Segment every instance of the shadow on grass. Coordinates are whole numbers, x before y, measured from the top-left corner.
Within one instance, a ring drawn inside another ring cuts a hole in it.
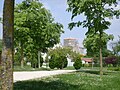
[[[100,75],[100,71],[98,70],[79,70],[75,72],[83,72],[87,73],[92,74]],[[108,75],[108,73],[112,73],[113,72],[109,72],[103,71],[103,75]]]
[[[14,83],[14,90],[78,90],[78,88],[83,88],[77,85],[74,85],[60,81],[59,80],[55,81],[49,81],[51,82],[43,81],[39,80],[41,81],[30,80],[32,81],[21,81]]]

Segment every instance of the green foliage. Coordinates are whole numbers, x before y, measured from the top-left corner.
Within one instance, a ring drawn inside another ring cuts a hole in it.
[[[120,56],[119,52],[120,54],[120,35],[119,37],[118,35],[119,39],[117,42],[111,43],[112,47],[113,54],[117,56]]]
[[[68,61],[67,62],[67,57],[66,56],[62,56],[61,54],[60,59],[59,57],[57,64],[58,62],[57,68],[63,69],[63,68],[67,67]]]
[[[120,68],[120,56],[117,56],[118,60],[118,65]]]
[[[115,71],[120,71],[120,67],[108,67],[107,71],[108,70]]]
[[[20,65],[20,61],[21,55],[20,57],[20,52],[16,52],[14,55],[14,60],[13,64],[16,65]]]
[[[86,38],[85,38],[83,42],[84,46],[87,50],[87,56],[93,56],[91,57],[96,56],[98,57],[99,55],[100,44],[99,40],[100,42],[99,34],[97,33],[94,35],[90,34],[89,36],[88,34]],[[113,40],[113,35],[109,35],[105,33],[103,33],[103,38],[101,39],[102,47],[103,51],[102,49],[103,57],[107,57],[110,53],[109,49],[108,51],[107,48],[107,44],[109,40]]]
[[[49,63],[49,67],[52,69],[56,68],[61,69],[65,68],[66,66],[67,68],[67,62],[68,64],[67,59],[67,49],[65,48],[55,48],[57,49],[50,50],[48,55],[50,56]]]
[[[49,66],[52,70],[53,69],[56,67],[56,63],[54,55],[53,54],[49,60]]]
[[[73,22],[69,24],[69,28],[71,29],[76,26],[78,27],[81,26],[84,28],[86,28],[89,30],[86,33],[86,35],[95,35],[97,33],[99,36],[99,44],[100,60],[100,74],[102,77],[102,50],[104,43],[102,41],[104,35],[104,31],[107,29],[109,29],[109,27],[111,24],[109,20],[105,18],[113,18],[115,15],[117,19],[118,17],[119,19],[120,11],[120,10],[116,10],[115,8],[111,8],[112,5],[116,7],[117,5],[118,7],[118,2],[120,1],[116,0],[67,0],[68,4],[68,6],[69,6],[67,10],[68,12],[72,12],[72,18],[71,16],[72,21],[76,16],[84,15],[85,17],[86,18],[82,21]],[[108,7],[105,6],[107,5]]]
[[[43,5],[39,2],[36,0],[24,0],[23,2],[15,6],[15,13],[14,11],[15,17],[15,22],[14,26],[15,30],[14,32],[15,40],[14,38],[15,44],[15,49],[19,49],[16,51],[19,52],[21,51],[22,56],[26,57],[36,66],[37,63],[38,65],[37,59],[38,51],[43,52],[47,52],[47,48],[53,47],[55,45],[53,44],[59,43],[60,39],[61,32],[62,34],[63,32],[63,25],[59,23],[54,22],[54,19],[53,19],[51,14],[49,10],[45,9]],[[18,48],[19,47],[21,48]],[[21,50],[22,49],[24,50]]]
[[[80,64],[80,68],[82,66],[81,63],[82,65],[81,59],[82,55],[78,54],[80,53],[73,52],[71,48],[67,47],[62,48],[64,47],[60,48],[62,47],[57,47],[57,48],[49,50],[47,58],[49,56],[50,56],[49,63],[49,67],[53,69],[55,68],[59,68],[62,69],[66,67],[68,62],[67,59],[67,57],[71,59],[71,60],[75,62],[75,68],[77,66],[78,68]]]
[[[1,23],[2,19],[0,16],[0,21]]]
[[[69,24],[69,28],[71,29],[75,26],[79,26],[78,27],[82,25],[84,27],[88,27],[88,33],[91,33],[91,31],[94,33],[99,32],[103,32],[103,30],[108,29],[108,28],[110,24],[110,22],[104,18],[112,18],[114,16],[119,17],[120,13],[119,10],[115,10],[114,8],[111,8],[111,4],[112,5],[116,7],[118,4],[118,0],[107,0],[109,1],[103,0],[83,0],[85,1],[81,0],[77,1],[78,0],[67,0],[68,4],[68,6],[69,6],[67,10],[68,12],[72,12],[72,16],[71,19],[73,19],[77,16],[83,14],[84,14],[85,17],[86,15],[86,19],[82,21],[74,22],[73,22]],[[108,7],[107,8],[104,6],[108,5]]]
[[[115,8],[111,8],[112,5],[116,7],[117,5],[118,7],[118,2],[120,1],[116,0],[78,0],[80,1],[76,0],[67,0],[68,4],[68,6],[69,6],[67,10],[68,12],[72,12],[72,16],[71,19],[73,20],[76,16],[80,15],[84,15],[85,17],[85,18],[82,22],[81,20],[77,22],[73,22],[69,24],[69,28],[71,29],[76,26],[79,27],[79,26],[83,26],[83,28],[88,28],[88,32],[87,30],[86,35],[94,35],[98,34],[99,36],[99,43],[98,43],[100,48],[101,48],[106,44],[101,40],[104,39],[104,31],[109,28],[109,27],[111,24],[109,20],[105,18],[113,18],[113,16],[119,17],[120,13],[120,10],[116,10]],[[107,4],[107,8],[106,6]]]
[[[2,50],[2,40],[0,38],[0,53]]]
[[[81,56],[78,54],[77,53],[75,59],[74,57],[75,60],[73,61],[75,61],[73,65],[76,70],[80,69],[82,66]]]

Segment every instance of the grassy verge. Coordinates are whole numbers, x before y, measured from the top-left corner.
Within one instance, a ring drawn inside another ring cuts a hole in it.
[[[69,67],[64,68],[64,70],[74,70],[76,69],[72,66],[67,66]]]
[[[120,90],[120,71],[108,71],[104,72],[104,74],[102,78],[100,78],[99,73],[99,71],[95,70],[96,71],[92,70],[82,70],[72,73],[60,75],[47,77],[47,78],[38,79],[34,80],[24,81],[14,83],[14,90]]]
[[[117,71],[120,71],[120,67],[108,67],[107,71],[108,70]]]
[[[33,68],[29,66],[24,66],[24,68],[22,68],[19,66],[14,66],[14,71],[46,71],[55,70],[59,70],[57,68],[53,69],[41,67],[42,68]],[[81,70],[99,70],[99,67],[92,67],[94,68],[90,67],[81,67],[80,71]],[[63,69],[64,70],[74,70],[76,69],[72,66],[69,66]],[[107,68],[104,68],[104,70],[107,70]]]
[[[50,71],[52,69],[48,68],[42,68],[44,67],[38,68],[33,68],[29,66],[24,66],[24,68],[22,68],[19,66],[14,66],[14,71],[44,71],[42,70],[46,71]]]
[[[55,70],[59,70],[55,68],[56,69],[44,68],[45,67],[37,68],[33,68],[29,66],[24,66],[24,68],[22,68],[19,66],[14,66],[14,71],[46,71]],[[69,66],[63,69],[64,70],[75,70],[73,66]]]

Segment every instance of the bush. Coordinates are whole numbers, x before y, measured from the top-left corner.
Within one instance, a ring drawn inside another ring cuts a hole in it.
[[[68,57],[59,55],[57,56],[53,54],[49,60],[49,67],[52,69],[56,68],[61,69],[65,68],[66,66],[67,68],[68,61],[67,63],[67,58]]]
[[[62,69],[68,66],[67,65],[68,61],[67,63],[67,59],[64,55],[64,57],[59,57],[57,61],[56,62],[56,66],[58,69]]]
[[[116,57],[118,58],[118,65],[120,68],[120,56]]]
[[[49,63],[49,67],[52,69],[56,68],[61,69],[65,68],[65,66],[66,68],[68,63],[67,60],[67,53],[65,48],[59,48],[61,47],[54,49],[53,49],[49,51],[48,55],[50,56]]]
[[[59,56],[59,57],[56,63],[56,67],[62,69],[66,67],[67,67],[68,62],[66,56]]]
[[[79,55],[75,57],[77,58],[76,59],[73,65],[76,70],[80,69],[82,65],[81,58]]]
[[[105,59],[105,64],[110,65],[108,64],[112,64],[114,67],[117,65],[117,60],[118,62],[117,57],[113,56],[111,56],[106,58]]]
[[[53,69],[56,67],[55,62],[53,54],[49,60],[49,66],[52,70]]]

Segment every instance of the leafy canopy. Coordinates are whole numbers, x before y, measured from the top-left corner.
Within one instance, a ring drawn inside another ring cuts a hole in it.
[[[51,47],[55,44],[59,42],[60,41],[60,37],[61,33],[63,33],[62,27],[63,28],[62,24],[58,23],[55,23],[53,18],[52,17],[51,13],[46,9],[44,8],[42,4],[35,0],[27,0],[25,1],[24,1],[20,4],[16,6],[15,11],[15,35],[17,40],[20,40],[24,42],[28,41],[28,39],[29,37],[33,39],[34,43],[35,44],[39,46],[38,48]]]
[[[120,35],[119,37],[118,35],[119,39],[117,42],[111,43],[113,52],[114,55],[119,56],[120,56]]]
[[[111,7],[117,7],[118,3],[118,0],[67,0],[68,2],[69,7],[68,7],[67,11],[70,12],[72,12],[72,16],[71,18],[73,21],[74,17],[75,17],[79,15],[83,15],[85,16],[85,20],[81,21],[81,20],[77,22],[73,22],[69,24],[69,28],[71,29],[76,26],[78,27],[81,26],[86,27],[88,28],[88,32],[85,34],[90,33],[94,33],[98,32],[101,33],[110,26],[111,23],[105,18],[112,18],[114,16],[118,17],[120,14],[120,10],[117,10],[114,8]]]
[[[99,55],[99,51],[100,45],[99,47],[100,43],[99,40],[100,42],[99,34],[97,33],[94,35],[89,34],[91,35],[87,35],[87,36],[84,40],[83,42],[84,46],[87,50],[87,55],[90,56],[98,56]],[[109,35],[105,33],[103,33],[103,37],[101,41],[102,42],[102,46],[103,50],[102,52],[104,57],[108,55],[109,53],[109,51],[107,49],[107,42],[111,40],[113,40],[114,36],[113,38],[113,35]]]
[[[24,55],[24,56],[28,56],[27,55],[31,57],[32,60],[33,56],[36,58],[37,54],[36,55],[37,51],[46,52],[47,50],[47,48],[55,46],[53,45],[60,42],[60,36],[62,32],[63,34],[63,25],[54,21],[50,12],[50,11],[45,8],[42,3],[41,3],[37,0],[24,0],[23,2],[15,6],[15,21],[14,26],[15,30],[14,32],[15,40],[15,48],[22,47],[23,45],[24,51],[23,49]],[[19,49],[18,52],[20,51]],[[36,54],[33,54],[34,53]]]

